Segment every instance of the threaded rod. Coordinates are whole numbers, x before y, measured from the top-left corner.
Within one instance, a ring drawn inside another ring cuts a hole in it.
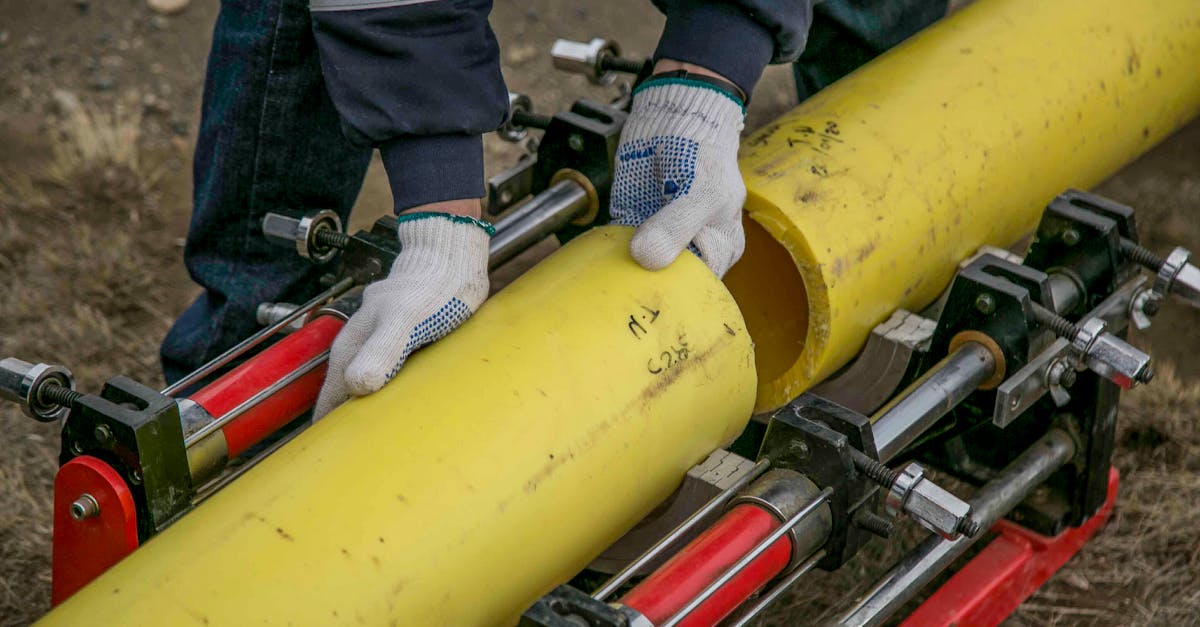
[[[77,400],[83,396],[83,394],[66,387],[50,382],[46,382],[39,387],[37,394],[38,401],[48,404],[53,404],[61,406],[69,407]]]
[[[973,538],[977,536],[982,530],[982,525],[970,515],[960,519],[956,529],[959,533],[968,537]]]
[[[645,61],[641,61],[608,55],[603,57],[600,64],[602,70],[619,72],[633,74],[639,74],[645,65]]]
[[[512,124],[518,127],[541,129],[547,129],[552,122],[552,116],[538,114],[518,109],[513,111],[511,115],[511,120]]]
[[[882,517],[872,512],[864,510],[859,510],[854,517],[854,525],[874,535],[884,538],[889,538],[894,531],[895,526],[893,522]]]
[[[325,228],[320,228],[314,234],[314,240],[318,245],[338,249],[343,249],[349,244],[350,236],[344,233]]]
[[[1032,308],[1036,321],[1041,325],[1048,328],[1060,337],[1068,339],[1074,338],[1079,332],[1078,326],[1054,312],[1040,305],[1034,303]]]
[[[1137,243],[1126,238],[1122,238],[1120,244],[1120,250],[1126,257],[1150,270],[1157,272],[1164,263],[1164,260],[1156,255],[1151,251]]]
[[[889,468],[880,462],[871,458],[860,451],[852,450],[851,459],[855,467],[861,472],[875,482],[884,487],[889,487],[899,478],[899,473]]]

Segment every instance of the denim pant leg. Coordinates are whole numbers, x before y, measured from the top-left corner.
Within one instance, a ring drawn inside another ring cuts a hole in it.
[[[815,6],[813,23],[805,51],[793,67],[799,98],[802,101],[946,15],[949,4],[948,0],[827,0]]]
[[[225,0],[216,24],[206,77],[199,134],[194,161],[194,205],[184,258],[190,276],[205,290],[168,331],[160,352],[167,382],[175,381],[256,330],[255,309],[263,301],[303,302],[318,292],[320,271],[288,249],[269,244],[261,235],[260,222],[268,211],[299,216],[321,207],[338,211],[345,222],[363,181],[371,149],[351,145],[342,135],[339,120],[323,83],[306,0]]]

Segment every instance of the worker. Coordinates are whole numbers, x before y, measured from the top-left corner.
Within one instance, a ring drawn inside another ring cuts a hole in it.
[[[365,288],[361,305],[332,344],[326,378],[314,415],[319,418],[350,397],[375,392],[398,373],[411,352],[446,335],[475,312],[488,295],[488,243],[494,229],[480,217],[484,189],[482,137],[506,119],[508,99],[500,69],[498,44],[488,22],[492,0],[225,0],[216,24],[208,65],[194,165],[194,207],[184,256],[190,276],[205,289],[171,328],[161,348],[165,377],[174,382],[255,330],[255,309],[260,302],[303,302],[317,293],[316,268],[269,245],[258,230],[266,212],[302,215],[314,209],[334,208],[346,222],[374,149],[379,150],[392,192],[401,250],[387,276]],[[648,271],[664,268],[689,247],[719,277],[740,258],[745,244],[740,215],[746,192],[736,161],[747,100],[767,63],[793,62],[803,52],[814,17],[812,0],[654,0],[667,17],[651,76],[634,91],[631,111],[620,138],[609,210],[614,223],[636,227],[629,251]],[[940,16],[947,0],[841,0],[819,6],[816,20],[830,23],[813,65],[823,69],[812,77],[797,69],[798,87],[812,91]],[[865,5],[892,7],[879,13]]]

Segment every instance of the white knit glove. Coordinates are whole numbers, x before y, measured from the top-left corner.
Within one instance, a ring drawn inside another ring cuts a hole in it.
[[[631,254],[641,266],[654,271],[668,266],[688,245],[718,276],[722,276],[744,253],[744,234],[740,216],[747,192],[738,168],[737,153],[744,117],[742,105],[714,86],[685,79],[662,79],[645,83],[635,93],[630,116],[624,128],[617,154],[610,213],[615,224],[638,227],[631,242]]]
[[[443,337],[470,317],[488,296],[488,246],[493,230],[489,224],[471,218],[440,213],[413,213],[399,216],[398,236],[401,249],[387,277],[366,287],[360,308],[350,319],[332,344],[326,378],[314,411],[314,422],[353,396],[361,396],[377,391],[395,376],[412,352]]]

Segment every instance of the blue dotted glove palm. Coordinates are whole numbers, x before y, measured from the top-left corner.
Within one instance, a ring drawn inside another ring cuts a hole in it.
[[[374,393],[396,375],[412,352],[443,337],[468,319],[488,296],[488,242],[493,231],[490,225],[471,218],[437,213],[417,213],[400,216],[398,230],[401,251],[386,278],[371,284],[364,290],[362,305],[338,335],[331,348],[328,371],[314,411],[314,420],[320,419],[351,397]]]
[[[744,121],[743,106],[726,93],[708,84],[683,79],[666,79],[646,82],[635,92],[631,114],[623,130],[618,149],[610,212],[613,223],[637,227],[631,246],[631,255],[645,268],[656,271],[670,264],[685,248],[690,248],[719,276],[723,276],[744,252],[744,235],[740,214],[747,193],[737,165],[737,152]]]

